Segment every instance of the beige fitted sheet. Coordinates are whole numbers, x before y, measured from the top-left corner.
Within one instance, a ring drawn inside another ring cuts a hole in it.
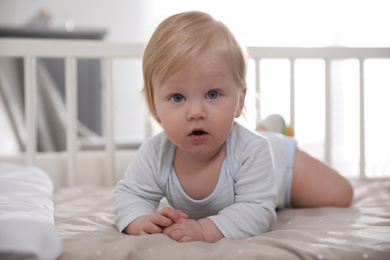
[[[55,213],[55,225],[58,233],[63,243],[63,253],[59,259],[170,259],[282,259],[390,259],[390,178],[377,179],[351,180],[355,190],[355,197],[352,207],[345,208],[286,209],[278,212],[278,219],[269,232],[247,239],[237,240],[223,239],[213,244],[198,242],[185,243],[181,244],[161,234],[144,236],[129,236],[118,232],[114,224],[113,203],[111,196],[113,188],[82,187],[66,188],[58,190],[54,193]]]

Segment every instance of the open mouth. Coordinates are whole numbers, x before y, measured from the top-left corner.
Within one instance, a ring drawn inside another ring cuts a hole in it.
[[[193,142],[201,142],[205,141],[208,137],[209,134],[203,130],[199,129],[196,129],[191,132],[189,136]]]
[[[197,136],[201,135],[206,134],[206,132],[201,130],[196,130],[191,133],[193,135],[197,135]]]

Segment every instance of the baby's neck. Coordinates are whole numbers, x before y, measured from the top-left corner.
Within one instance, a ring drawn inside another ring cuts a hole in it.
[[[224,144],[213,156],[198,158],[185,156],[180,150],[176,150],[173,164],[177,176],[183,189],[187,195],[194,199],[200,200],[209,196],[214,190],[218,182],[220,173],[226,154],[226,149]]]
[[[222,146],[210,153],[201,155],[199,154],[189,154],[177,147],[176,148],[173,162],[174,166],[179,165],[185,166],[187,170],[189,168],[198,170],[206,167],[211,164],[213,164],[216,162],[223,162],[224,159],[226,155],[226,144],[225,142]]]

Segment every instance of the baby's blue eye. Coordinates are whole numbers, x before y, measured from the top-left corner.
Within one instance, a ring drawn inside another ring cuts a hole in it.
[[[219,97],[220,95],[221,94],[217,91],[213,90],[211,91],[206,94],[206,98],[211,99],[215,99]]]
[[[185,97],[183,95],[179,94],[176,94],[172,95],[170,99],[171,101],[179,103],[180,102],[185,101]]]

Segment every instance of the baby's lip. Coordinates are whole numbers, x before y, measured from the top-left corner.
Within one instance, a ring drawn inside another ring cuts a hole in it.
[[[202,129],[195,129],[189,134],[192,135],[198,136],[203,135],[208,133]]]
[[[201,143],[207,140],[209,134],[205,131],[202,129],[193,129],[193,131],[189,134],[189,138],[194,142],[197,143]]]

